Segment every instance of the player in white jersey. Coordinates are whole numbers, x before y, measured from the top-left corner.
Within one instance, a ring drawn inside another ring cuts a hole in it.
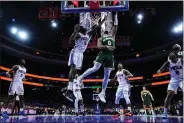
[[[104,18],[99,24],[92,27],[91,31],[88,32],[87,29],[82,26],[81,27],[78,23],[74,28],[74,31],[70,38],[70,41],[75,41],[75,45],[73,49],[71,50],[68,63],[68,66],[70,66],[69,79],[69,83],[67,89],[67,91],[62,94],[69,100],[73,102],[74,100],[74,96],[72,90],[72,84],[75,77],[75,74],[77,74],[77,71],[80,70],[81,70],[82,66],[83,58],[83,54],[87,48],[89,42],[91,38],[91,37],[104,22],[106,18]]]
[[[172,47],[172,52],[170,53],[173,53],[179,57],[177,58],[183,58],[183,51],[181,51],[181,46],[178,44],[174,44]],[[169,61],[169,56],[168,59]]]
[[[75,97],[74,108],[75,108],[75,112],[78,117],[79,113],[79,109],[78,106],[80,106],[80,111],[83,116],[85,115],[84,110],[83,98],[82,97],[81,90],[83,87],[83,85],[82,87],[80,83],[77,79],[78,75],[77,73],[75,76],[75,78],[73,82],[73,93]]]
[[[15,94],[17,94],[19,96],[20,104],[20,110],[19,115],[21,115],[26,116],[26,115],[23,109],[23,104],[24,104],[23,100],[24,92],[23,81],[25,78],[26,70],[25,65],[25,61],[26,60],[22,59],[18,62],[18,65],[14,65],[6,74],[9,78],[13,73],[13,78],[11,83],[9,87],[8,96],[8,97],[5,103],[4,109],[5,109],[2,114],[2,115],[4,118],[8,118],[7,108],[11,100],[13,100]]]
[[[120,99],[123,98],[126,100],[126,105],[127,103],[128,110],[124,112],[126,116],[130,116],[132,115],[131,112],[131,103],[129,98],[130,96],[130,83],[128,79],[128,77],[133,77],[133,76],[128,70],[124,69],[123,70],[123,66],[120,62],[118,65],[118,69],[117,73],[116,73],[113,81],[116,82],[114,81],[118,81],[119,85],[117,90],[116,93],[115,103],[116,109],[115,117],[119,116],[120,115],[119,111],[120,113],[119,105]]]
[[[171,79],[170,80],[167,91],[167,95],[164,103],[164,112],[162,116],[163,118],[167,118],[167,110],[170,103],[170,101],[175,93],[176,94],[177,94],[177,90],[180,86],[181,89],[183,89],[183,61],[180,57],[179,59],[178,57],[175,53],[171,52],[169,55],[168,61],[166,61],[163,65],[157,72],[158,74],[162,72],[168,68],[169,68],[170,74]]]

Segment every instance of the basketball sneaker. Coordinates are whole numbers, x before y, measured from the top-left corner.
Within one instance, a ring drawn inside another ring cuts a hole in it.
[[[25,110],[21,111],[20,110],[19,115],[26,116],[28,115],[23,111]]]
[[[113,117],[113,118],[117,119],[120,115],[120,113],[116,111]]]
[[[123,113],[125,116],[132,116],[132,113],[128,110],[124,110]]]
[[[164,113],[161,115],[162,119],[167,119],[167,113]]]
[[[2,117],[5,118],[9,118],[8,112],[6,111],[5,111],[2,113]]]
[[[100,92],[102,93],[98,94],[98,96],[103,103],[106,103],[105,97],[105,93],[104,92]]]
[[[74,102],[74,98],[75,100],[74,95],[72,90],[68,90],[63,93],[63,94],[69,101]]]

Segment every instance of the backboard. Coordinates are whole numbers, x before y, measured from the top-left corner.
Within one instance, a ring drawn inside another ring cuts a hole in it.
[[[65,0],[67,1],[62,1],[61,4],[61,11],[64,13],[72,13],[89,12],[106,12],[111,11],[109,12],[116,11],[127,11],[129,8],[129,2],[125,0],[124,1],[120,0],[104,1],[95,0],[87,1],[88,0],[84,1],[74,0],[69,1],[71,0]]]

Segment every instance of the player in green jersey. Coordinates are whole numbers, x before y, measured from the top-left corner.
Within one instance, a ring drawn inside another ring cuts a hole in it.
[[[145,112],[145,116],[147,114],[146,110],[147,106],[149,106],[153,116],[154,114],[154,113],[151,101],[154,101],[152,94],[149,92],[150,91],[145,88],[147,87],[143,87],[143,91],[141,91],[141,96],[143,103],[143,107]]]
[[[114,69],[114,57],[113,53],[115,48],[115,37],[117,30],[118,21],[117,17],[117,13],[115,14],[114,25],[111,31],[112,32],[105,31],[102,35],[98,40],[98,41],[97,45],[100,50],[99,54],[97,56],[95,61],[94,62],[94,66],[85,71],[83,74],[78,77],[78,79],[81,83],[82,81],[82,79],[91,74],[95,72],[103,65],[104,67],[104,79],[102,85],[102,90],[100,94],[98,95],[101,101],[105,103],[106,103],[105,97],[105,93],[108,83],[111,71]]]

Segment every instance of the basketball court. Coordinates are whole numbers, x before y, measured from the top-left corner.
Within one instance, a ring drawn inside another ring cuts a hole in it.
[[[125,1],[116,0],[110,1],[100,1],[96,0],[90,1],[84,1],[73,0],[69,1],[65,1],[61,2],[61,12],[66,14],[73,13],[78,13],[79,17],[79,24],[87,29],[87,31],[91,31],[93,27],[93,26],[98,25],[99,21],[103,20],[106,16],[107,17],[106,21],[102,24],[101,29],[100,35],[96,34],[99,38],[105,31],[111,32],[113,26],[114,20],[113,20],[115,11],[116,12],[121,13],[129,10],[129,2],[125,0]],[[132,117],[128,116],[121,116],[117,118],[113,118],[113,115],[88,115],[84,116],[66,115],[30,115],[26,117],[16,116],[11,116],[7,119],[0,118],[1,123],[6,122],[54,122],[81,123],[106,123],[123,122],[128,123],[135,122],[133,123],[147,122],[151,123],[158,122],[183,123],[183,117],[181,116],[168,116],[168,119],[162,119],[160,115],[153,116],[149,115],[133,115]],[[95,99],[95,95],[93,95],[94,101]]]
[[[65,123],[63,122],[70,123],[113,123],[117,122],[130,123],[148,123],[146,122],[152,123],[156,122],[157,123],[165,122],[174,123],[183,123],[183,118],[178,116],[169,116],[168,119],[163,119],[159,116],[134,116],[130,117],[120,116],[119,118],[115,119],[110,115],[96,115],[80,116],[76,116],[72,115],[68,116],[64,116],[58,115],[60,116],[54,115],[47,115],[43,116],[35,115],[31,115],[33,116],[23,117],[13,116],[8,119],[1,119],[1,122],[26,122],[52,122],[52,123],[56,122],[60,122]]]

